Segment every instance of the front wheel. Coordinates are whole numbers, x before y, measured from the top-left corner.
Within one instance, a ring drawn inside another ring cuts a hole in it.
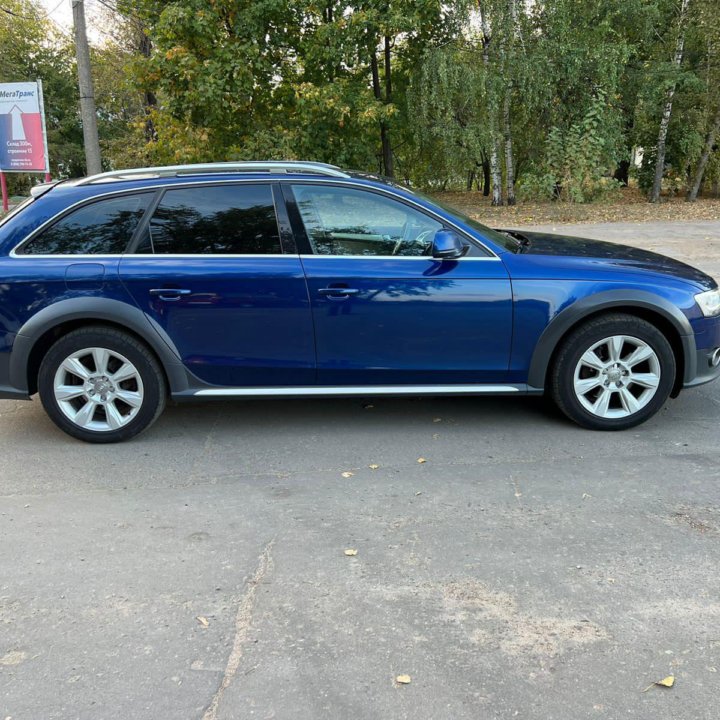
[[[63,430],[75,438],[94,443],[110,443],[129,439],[150,426],[162,412],[166,400],[165,378],[157,360],[147,347],[132,336],[115,329],[103,327],[88,327],[72,331],[58,340],[45,355],[39,369],[38,386],[41,401],[48,415]]]
[[[675,357],[668,341],[661,331],[645,320],[630,315],[614,314],[591,320],[574,331],[567,337],[560,348],[551,371],[550,388],[554,401],[566,415],[583,427],[602,430],[620,430],[636,426],[653,416],[665,403],[674,385],[676,369]]]

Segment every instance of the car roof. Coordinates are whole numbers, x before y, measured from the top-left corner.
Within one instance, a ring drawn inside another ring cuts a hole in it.
[[[30,192],[35,199],[41,197],[54,189],[53,196],[66,195],[88,197],[102,194],[190,183],[226,182],[234,180],[269,180],[274,181],[306,179],[336,181],[353,181],[368,186],[374,185],[400,191],[410,196],[416,195],[411,189],[383,176],[361,171],[345,170],[330,164],[306,161],[250,161],[194,164],[127,169],[107,172],[87,177],[63,180],[35,185]]]

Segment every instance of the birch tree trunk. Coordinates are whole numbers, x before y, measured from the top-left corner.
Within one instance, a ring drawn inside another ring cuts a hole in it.
[[[714,145],[716,136],[720,128],[720,105],[719,105],[712,125],[706,137],[704,148],[696,170],[694,180],[687,197],[687,201],[695,201],[701,186],[708,161]]]
[[[657,146],[657,154],[653,186],[648,200],[655,203],[659,201],[665,162],[666,144],[667,134],[672,112],[673,100],[677,84],[673,82],[666,92],[665,102],[658,135]],[[673,60],[673,64],[679,68],[683,59],[685,35],[685,21],[689,5],[689,0],[681,0],[678,36]]]
[[[503,206],[502,187],[502,172],[500,162],[500,140],[498,134],[497,109],[495,99],[488,92],[488,78],[490,70],[490,63],[489,48],[491,40],[490,27],[487,17],[483,10],[482,1],[478,0],[478,9],[480,14],[482,34],[483,56],[483,63],[485,70],[485,86],[488,105],[490,142],[491,146],[490,155],[490,172],[492,180],[492,206]]]
[[[516,204],[514,181],[515,170],[514,166],[513,147],[512,132],[510,116],[510,95],[511,91],[509,86],[505,94],[503,106],[503,126],[505,149],[506,190],[507,206],[512,206]]]
[[[513,83],[511,78],[512,74],[508,68],[508,58],[506,53],[504,68],[506,79],[505,93],[503,101],[503,131],[505,150],[506,194],[507,205],[512,206],[516,204],[515,190],[514,186],[515,178],[515,169],[511,117],[511,106]],[[511,52],[515,49],[514,44],[516,40],[522,41],[518,20],[516,0],[508,0],[508,6],[512,32],[508,34]]]

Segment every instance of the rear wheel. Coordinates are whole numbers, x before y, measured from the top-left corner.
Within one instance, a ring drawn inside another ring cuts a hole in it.
[[[667,339],[660,330],[645,320],[630,315],[614,314],[592,320],[577,329],[567,337],[560,348],[551,372],[550,382],[553,399],[565,414],[583,427],[606,430],[619,430],[633,427],[647,420],[661,408],[669,396],[675,380],[676,364],[672,349]]]
[[[147,347],[132,336],[112,328],[89,327],[76,330],[62,337],[52,346],[43,359],[39,372],[38,385],[41,401],[50,418],[65,432],[81,440],[97,443],[117,442],[128,439],[149,427],[164,409],[166,395],[164,375],[157,360]]]

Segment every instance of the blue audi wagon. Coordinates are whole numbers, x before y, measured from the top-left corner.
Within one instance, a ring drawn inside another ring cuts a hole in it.
[[[720,376],[720,294],[717,283],[703,272],[664,256],[626,246],[562,236],[491,229],[410,189],[377,177],[311,162],[245,162],[125,170],[34,187],[32,197],[0,222],[0,398],[27,399],[37,393],[49,417],[68,434],[91,443],[126,440],[153,424],[168,399],[406,395],[549,394],[568,417],[585,428],[620,431],[645,421],[682,390]]]

